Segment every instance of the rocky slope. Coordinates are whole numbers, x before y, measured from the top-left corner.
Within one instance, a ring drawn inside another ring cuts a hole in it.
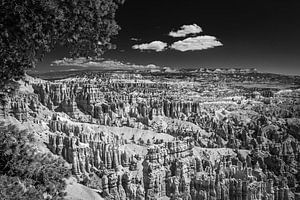
[[[33,131],[52,153],[62,157],[72,168],[73,175],[78,183],[72,184],[77,187],[79,183],[86,186],[80,186],[83,192],[93,188],[93,194],[84,198],[92,198],[119,199],[214,199],[218,200],[235,199],[253,199],[282,200],[299,199],[300,161],[300,123],[299,78],[295,77],[289,78],[253,72],[235,72],[218,73],[214,71],[200,70],[193,72],[171,73],[86,73],[71,78],[54,81],[46,81],[30,78],[15,96],[7,96],[5,105],[1,105],[0,119],[22,124]],[[69,193],[75,190],[68,188]]]

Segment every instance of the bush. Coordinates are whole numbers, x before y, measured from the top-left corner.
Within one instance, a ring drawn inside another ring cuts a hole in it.
[[[64,179],[70,176],[71,172],[65,164],[64,160],[57,158],[52,153],[44,153],[38,152],[34,144],[35,141],[33,135],[25,131],[20,131],[14,126],[6,126],[0,125],[0,199],[16,200],[21,199],[52,199],[54,200],[63,199],[66,185]]]

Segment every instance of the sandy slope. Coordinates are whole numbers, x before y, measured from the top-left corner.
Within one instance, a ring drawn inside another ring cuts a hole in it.
[[[67,193],[66,200],[103,200],[103,198],[95,191],[81,184],[77,183],[75,179],[73,178],[71,178],[66,181],[67,185],[66,191]]]

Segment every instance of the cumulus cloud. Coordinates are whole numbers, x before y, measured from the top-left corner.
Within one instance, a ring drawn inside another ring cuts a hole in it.
[[[181,26],[181,28],[179,30],[175,31],[171,31],[169,34],[169,36],[174,37],[184,37],[190,34],[196,34],[202,32],[202,28],[200,27],[196,24],[191,24],[193,25],[185,25]]]
[[[161,67],[153,64],[145,65],[139,65],[128,63],[124,63],[119,61],[109,60],[100,60],[102,59],[97,60],[93,60],[80,57],[81,58],[64,58],[61,60],[57,60],[52,62],[51,66],[54,67],[64,67],[66,68],[61,71],[71,71],[87,69],[106,70],[160,70],[163,68]]]
[[[141,41],[141,39],[132,37],[133,38],[129,38],[133,41]]]
[[[138,44],[132,46],[133,49],[148,50],[153,50],[157,52],[163,51],[167,46],[167,43],[166,43],[159,41],[154,41],[150,43]]]
[[[84,67],[87,62],[88,64],[89,60],[87,58],[83,57],[79,57],[77,58],[64,58],[60,60],[56,60],[51,63],[51,66],[80,66]]]
[[[220,46],[224,45],[213,36],[206,36],[206,35],[204,36],[190,37],[183,40],[178,41],[173,43],[170,47],[172,49],[178,50],[183,52],[185,51],[189,51],[202,50],[212,48],[219,46]]]

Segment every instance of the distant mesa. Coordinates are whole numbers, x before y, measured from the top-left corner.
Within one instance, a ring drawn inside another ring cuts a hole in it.
[[[144,65],[140,65],[129,63],[124,63],[119,61],[109,60],[99,60],[95,61],[90,59],[80,58],[73,59],[69,58],[63,58],[62,60],[58,60],[54,61],[51,65],[53,67],[73,67],[69,69],[64,69],[60,71],[71,71],[87,69],[90,70],[109,70],[114,71],[118,70],[127,71],[134,71],[138,72],[145,71],[154,73],[156,72],[177,73],[185,71],[193,72],[187,68],[180,68],[164,67],[153,64]],[[194,72],[218,73],[258,73],[257,69],[253,68],[204,68],[193,68]]]

